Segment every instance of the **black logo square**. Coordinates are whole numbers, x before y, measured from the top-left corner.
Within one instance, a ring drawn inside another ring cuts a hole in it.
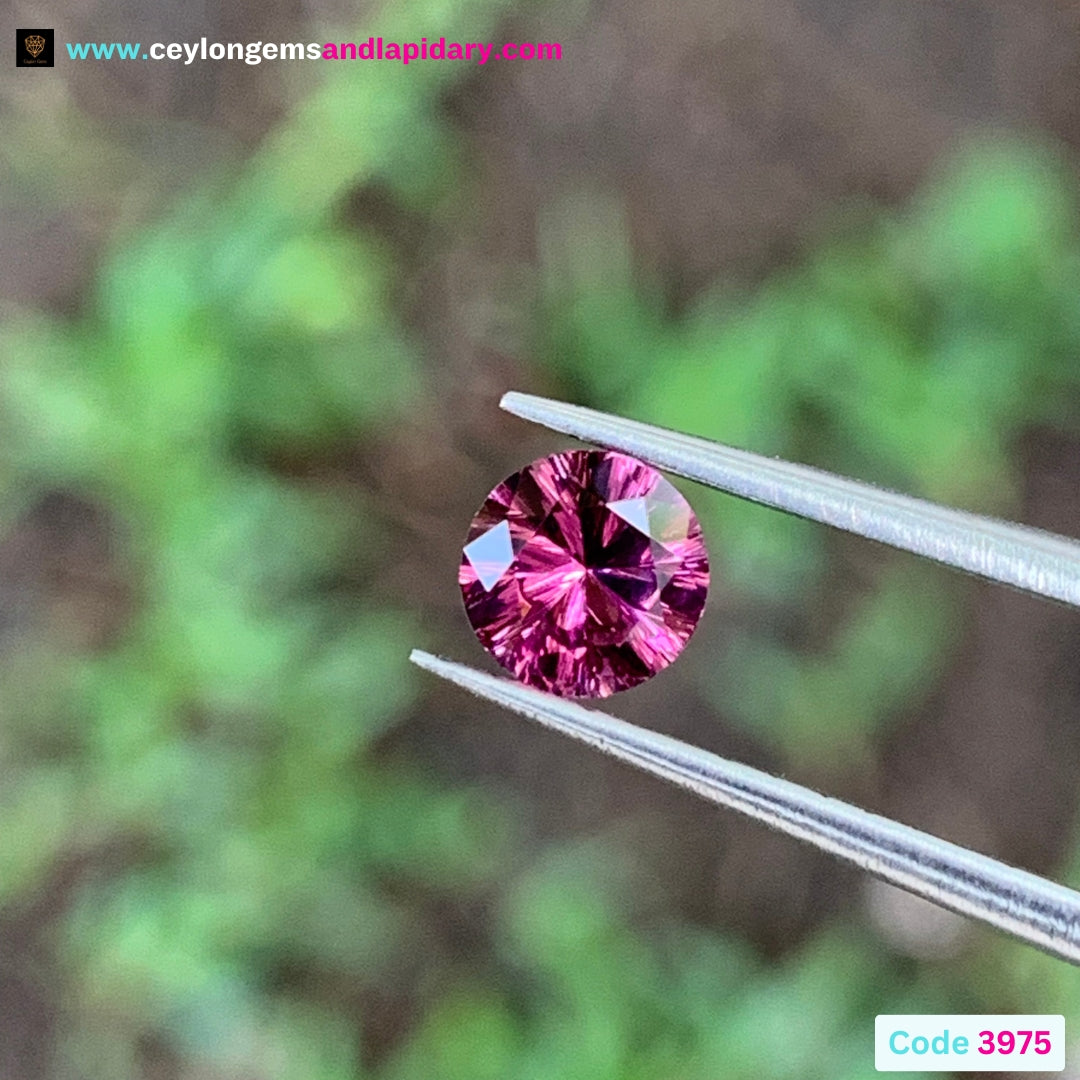
[[[54,29],[16,29],[16,67],[54,67]]]

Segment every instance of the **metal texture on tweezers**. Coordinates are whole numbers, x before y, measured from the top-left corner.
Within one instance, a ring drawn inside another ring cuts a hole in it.
[[[848,479],[818,469],[733,448],[707,440],[570,404],[512,391],[502,396],[501,407],[514,415],[605,448],[624,452],[652,465],[752,501],[833,526],[1026,591],[1080,606],[1080,542],[1030,528],[957,510]]]
[[[570,701],[415,650],[411,659],[420,666],[487,699],[687,789],[705,799],[740,812],[813,845],[932,902],[991,925],[1068,962],[1080,964],[1080,893],[902,824]],[[1080,542],[1014,524],[968,513],[846,479],[814,468],[731,448],[700,438],[549,399],[513,392],[504,395],[501,406],[515,415],[588,442],[629,454],[654,466],[753,501],[833,526],[1024,590],[1080,607]]]
[[[671,782],[721,806],[728,807],[833,854],[878,877],[947,908],[985,922],[1066,961],[1080,965],[1080,893],[884,817],[876,815],[782,779],[561,698],[414,649],[410,659],[419,666],[475,694]]]

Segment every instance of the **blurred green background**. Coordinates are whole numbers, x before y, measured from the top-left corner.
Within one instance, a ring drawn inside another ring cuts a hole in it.
[[[1068,6],[825,0],[685,4],[409,0],[393,7],[244,0],[168,13],[145,1],[12,10],[4,24],[57,26],[57,68],[0,75],[0,1077],[24,1079],[691,1080],[871,1077],[875,1013],[1060,1012],[1080,1023],[1078,972],[438,685],[406,663],[412,645],[490,667],[461,611],[455,573],[467,524],[486,492],[513,469],[565,443],[497,411],[504,389],[527,389],[651,420],[965,507],[1080,536],[1079,20]],[[610,705],[625,716],[1079,886],[1080,622],[1075,614],[709,491],[689,489],[714,556],[710,609],[680,664]],[[62,41],[199,40],[557,39],[559,64],[72,64]]]

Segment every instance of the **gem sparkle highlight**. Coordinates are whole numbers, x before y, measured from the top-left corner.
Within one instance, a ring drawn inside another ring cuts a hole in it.
[[[542,458],[507,478],[490,493],[474,519],[463,552],[459,578],[467,614],[480,641],[507,670],[530,685],[561,696],[603,697],[639,684],[669,665],[683,649],[703,612],[709,581],[709,564],[698,520],[682,495],[654,469],[627,455],[603,451],[573,450]]]

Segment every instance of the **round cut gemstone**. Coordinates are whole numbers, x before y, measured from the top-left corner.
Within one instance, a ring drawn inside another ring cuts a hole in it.
[[[708,559],[697,518],[682,495],[654,469],[625,454],[593,450],[571,450],[540,459],[506,479],[490,493],[472,522],[458,575],[467,613],[480,641],[505,668],[526,684],[563,696],[603,697],[643,682],[672,662],[690,638],[704,607],[709,577]]]

